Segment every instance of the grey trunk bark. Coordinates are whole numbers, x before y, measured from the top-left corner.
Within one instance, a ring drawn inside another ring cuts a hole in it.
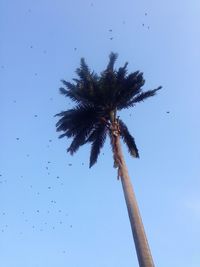
[[[138,259],[140,267],[155,267],[146,236],[144,228],[137,203],[136,199],[131,182],[125,162],[122,152],[120,141],[120,137],[118,135],[115,140],[116,140],[116,144],[117,156],[121,163],[119,167],[122,185],[126,203],[129,217],[133,236],[135,244]]]

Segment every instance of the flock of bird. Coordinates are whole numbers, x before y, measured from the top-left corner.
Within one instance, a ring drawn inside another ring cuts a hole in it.
[[[57,221],[57,225],[53,225],[49,226],[49,224],[46,220],[43,224],[43,226],[38,226],[30,222],[28,218],[26,217],[26,213],[22,210],[21,214],[25,223],[29,223],[32,230],[34,231],[39,230],[37,231],[43,232],[47,227],[47,226],[51,227],[49,229],[55,230],[57,226],[60,226],[65,224],[68,228],[72,228],[72,224],[65,222],[64,219],[60,219]],[[7,181],[1,172],[0,177],[0,187],[2,184],[6,184]],[[5,233],[9,227],[8,223],[5,223],[0,231],[1,233]],[[112,41],[114,39],[113,30],[114,29],[108,29],[109,35],[109,39]],[[47,175],[50,175],[50,170],[49,172],[51,161],[49,160],[47,161],[47,165],[45,168],[47,172]],[[64,213],[64,217],[66,217],[69,215],[65,212],[64,212],[59,208],[57,208],[57,217],[58,215]],[[34,212],[38,215],[42,213],[40,209],[36,209]],[[50,203],[51,205],[55,205],[57,204],[56,200],[51,200]],[[4,217],[8,216],[7,215],[5,211],[2,211],[1,214]],[[20,142],[21,138],[17,135],[16,140],[16,141]],[[46,213],[50,215],[51,211],[49,208],[47,211],[46,209]],[[52,190],[52,186],[49,185],[47,188],[48,190]],[[34,49],[34,45],[30,45],[30,49]],[[38,114],[34,114],[34,118],[38,118]],[[40,196],[40,194],[39,190],[38,192],[37,190],[36,195]],[[30,158],[30,156],[29,152],[25,155]],[[68,163],[68,166],[71,167],[73,163]],[[142,27],[145,27],[146,23],[142,23]],[[43,52],[45,55],[47,52],[46,48]],[[49,143],[52,143],[52,139],[48,139]],[[61,178],[58,176],[56,176],[56,179],[58,180]],[[22,235],[24,231],[20,231],[19,234]],[[17,100],[13,100],[13,103],[16,104]],[[77,47],[74,47],[74,51],[77,51]],[[31,184],[30,187],[33,191],[33,187]],[[166,111],[167,114],[171,113],[169,112],[171,111]],[[148,25],[147,27],[148,31],[150,28]],[[1,68],[4,69],[4,65],[2,65]],[[37,72],[35,72],[34,75],[37,76]],[[66,250],[63,250],[63,253],[66,253]],[[91,7],[93,7],[93,3],[91,3]],[[147,12],[143,15],[147,16]],[[121,23],[125,24],[125,20]],[[51,102],[54,98],[50,98]],[[29,9],[28,12],[31,12],[31,9]],[[20,178],[23,178],[23,175],[21,175]],[[60,185],[63,185],[63,182],[61,182]],[[83,161],[81,164],[84,165]],[[131,116],[131,114],[128,115]]]

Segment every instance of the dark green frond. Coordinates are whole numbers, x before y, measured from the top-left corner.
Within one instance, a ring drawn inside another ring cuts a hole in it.
[[[125,78],[126,78],[127,70],[128,62],[126,62],[123,67],[120,67],[117,72],[117,79],[118,83],[124,82]]]
[[[127,102],[127,107],[131,107],[135,105],[137,103],[145,100],[146,99],[155,95],[157,91],[161,89],[162,87],[160,86],[156,89],[151,90],[144,92],[142,92],[135,96],[132,100]]]
[[[99,118],[99,111],[98,109],[88,105],[78,105],[78,106],[65,112],[62,112],[56,115],[63,117],[56,123],[57,131],[63,131],[64,133],[61,137],[67,136],[68,137],[72,137],[78,135],[80,132],[85,131],[86,133],[90,131],[94,125],[98,122]]]
[[[61,81],[63,84],[64,85],[68,88],[67,89],[71,90],[75,90],[76,88],[77,87],[73,84],[62,79]]]
[[[142,86],[144,85],[145,81],[143,78],[143,73],[142,73],[138,71],[135,72],[130,74],[124,79],[123,86],[119,91],[116,103],[117,105],[117,109],[120,110],[126,107],[126,104],[132,100],[134,96],[141,92],[142,90]]]
[[[119,120],[120,130],[120,134],[124,142],[127,146],[130,154],[134,157],[139,158],[139,155],[137,147],[135,143],[135,141],[133,137],[129,132],[127,127],[122,120]]]
[[[76,69],[76,73],[77,73],[81,80],[87,81],[90,77],[90,71],[88,65],[86,63],[84,58],[81,58],[80,68],[78,68]]]
[[[70,146],[67,150],[68,153],[69,151],[72,156],[79,148],[81,146],[84,144],[85,144],[85,140],[87,136],[87,129],[84,129],[84,130],[77,134],[74,138]]]
[[[118,55],[119,54],[111,52],[109,56],[109,62],[107,66],[107,71],[113,71],[114,69],[114,65],[117,59]]]
[[[87,139],[92,142],[91,152],[90,157],[90,168],[95,164],[100,153],[100,150],[103,146],[105,142],[107,133],[107,129],[105,125],[101,124],[93,131],[93,132],[89,138]]]

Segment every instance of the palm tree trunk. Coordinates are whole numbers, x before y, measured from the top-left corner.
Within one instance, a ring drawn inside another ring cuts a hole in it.
[[[135,244],[138,259],[140,267],[155,267],[153,261],[148,243],[139,210],[136,199],[131,182],[125,162],[122,152],[119,135],[114,137],[115,141],[114,157],[117,158],[120,163],[118,164],[119,172],[121,179],[124,195],[127,207],[129,217],[133,236]]]

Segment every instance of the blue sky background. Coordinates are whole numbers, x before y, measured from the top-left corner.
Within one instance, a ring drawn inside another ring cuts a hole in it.
[[[138,266],[124,199],[120,182],[116,178],[109,141],[107,141],[97,164],[92,169],[88,169],[89,146],[83,147],[73,158],[65,152],[70,140],[59,140],[55,128],[56,120],[53,115],[72,106],[69,101],[59,94],[60,79],[71,80],[75,75],[74,70],[79,66],[80,58],[84,57],[91,68],[98,72],[106,66],[110,51],[118,52],[119,56],[116,66],[121,66],[125,61],[129,61],[129,71],[142,70],[146,81],[144,89],[153,89],[162,84],[163,88],[156,96],[130,110],[123,111],[120,115],[128,125],[136,140],[140,153],[140,160],[134,160],[129,156],[125,146],[123,148],[143,219],[156,267],[200,267],[200,165],[199,121],[200,111],[199,99],[200,39],[200,3],[196,0],[190,1],[126,0],[122,1],[40,0],[20,0],[16,1],[0,0],[0,30],[1,34],[0,53],[0,121],[1,125],[0,138],[1,142],[0,157],[0,260],[2,267],[101,267],[127,267]]]

